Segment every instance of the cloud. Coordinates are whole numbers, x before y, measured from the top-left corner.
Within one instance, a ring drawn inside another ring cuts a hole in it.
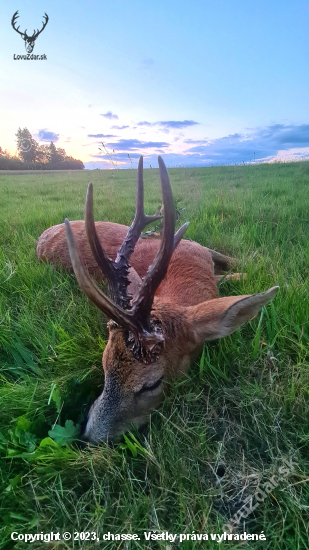
[[[116,129],[120,130],[125,129],[130,127],[128,125],[120,126],[115,125],[110,128],[115,129]]]
[[[135,139],[126,140],[124,139],[118,142],[106,144],[108,151],[113,150],[112,158],[114,163],[120,163],[125,168],[130,168],[131,164],[130,160],[138,160],[141,154],[143,154],[145,158],[151,156],[153,164],[159,153],[165,155],[164,147],[169,147],[169,144],[164,142],[151,142],[153,141],[146,142]],[[98,161],[95,160],[92,162],[107,161],[108,157],[107,153],[103,152],[101,154],[89,155],[92,159],[98,159]],[[155,148],[156,152],[155,155],[147,151]],[[130,159],[128,154],[130,152]]]
[[[165,147],[169,147],[170,144],[165,142],[142,141],[137,139],[122,139],[118,142],[114,142],[106,144],[109,148],[119,151],[125,151],[123,152],[134,150],[139,150],[153,148],[157,149],[159,148],[161,149]]]
[[[191,120],[186,120],[182,121],[160,121],[155,124],[160,125],[169,128],[175,128],[179,129],[188,127],[199,124],[198,122]]]
[[[105,112],[107,113],[101,114],[99,115],[102,116],[108,119],[119,119],[118,115],[115,114],[110,111]]]
[[[87,135],[87,137],[94,138],[108,138],[117,137],[114,135],[108,134],[104,135],[106,134],[91,134]]]
[[[309,144],[309,124],[303,124],[298,126],[294,125],[287,126],[281,125],[274,125],[269,127],[268,137],[275,140],[279,144],[291,145],[308,146]]]
[[[309,147],[309,124],[295,125],[274,124],[266,127],[253,129],[247,134],[236,133],[213,140],[196,141],[186,140],[185,143],[194,145],[185,152],[191,154],[195,153],[199,155],[201,161],[228,163],[250,162],[254,160],[261,160],[270,159],[276,157],[280,151],[287,151],[293,148],[299,147],[300,148]]]
[[[187,139],[183,141],[185,142],[183,143],[190,144],[205,144],[209,143],[209,140],[200,140]]]
[[[46,129],[40,129],[37,135],[39,141],[53,142],[57,142],[59,138],[59,134],[57,134],[53,132]]]
[[[185,120],[181,121],[159,121],[151,123],[152,122],[146,121],[142,121],[137,123],[138,126],[160,126],[164,127],[164,132],[168,132],[167,131],[168,128],[172,129],[173,128],[180,129],[189,127],[194,125],[201,124],[197,122],[192,120]]]
[[[268,126],[248,129],[243,133],[237,132],[212,140],[208,138],[197,140],[191,139],[181,140],[177,135],[170,143],[158,141],[143,141],[138,139],[120,140],[116,142],[109,142],[106,148],[115,150],[113,157],[124,167],[130,168],[130,162],[128,158],[128,152],[133,159],[137,159],[142,152],[147,166],[157,166],[157,155],[161,152],[168,167],[183,166],[203,166],[248,163],[256,161],[291,160],[309,159],[309,124],[293,125],[273,124]],[[177,140],[178,152],[173,152],[173,143]],[[101,155],[93,155],[93,159],[103,159],[108,157]]]

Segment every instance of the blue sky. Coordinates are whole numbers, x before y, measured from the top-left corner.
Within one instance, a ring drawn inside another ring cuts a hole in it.
[[[140,1],[86,2],[30,0],[26,3],[2,3],[0,10],[1,31],[0,36],[0,146],[14,154],[16,149],[15,136],[18,127],[26,126],[41,144],[53,141],[74,157],[82,159],[86,167],[112,168],[111,158],[120,167],[131,167],[129,154],[135,167],[140,153],[145,156],[145,165],[156,165],[156,156],[161,153],[168,166],[190,166],[250,162],[261,160],[309,158],[309,2],[305,1],[249,0],[186,1],[178,0]],[[44,11],[49,15],[49,22],[35,43],[34,54],[46,54],[47,60],[14,60],[13,55],[26,54],[23,39],[11,28],[11,17],[19,9],[18,26],[30,34],[42,25]]]

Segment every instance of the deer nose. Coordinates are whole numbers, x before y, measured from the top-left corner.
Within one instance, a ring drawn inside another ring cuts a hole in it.
[[[98,445],[101,443],[103,443],[103,441],[97,442],[98,443],[91,442],[91,440],[83,434],[80,439],[78,443],[78,447],[79,447],[82,449],[86,448],[89,444],[91,446]],[[108,445],[108,447],[112,448],[115,446],[113,441],[109,439],[108,440],[104,440],[104,444]]]

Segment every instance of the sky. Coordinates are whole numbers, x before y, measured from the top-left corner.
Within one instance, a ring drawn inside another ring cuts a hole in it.
[[[88,1],[30,0],[26,3],[14,0],[12,4],[3,2],[0,8],[0,146],[12,154],[16,152],[16,131],[26,126],[41,145],[52,141],[69,155],[82,160],[87,168],[136,168],[138,156],[143,155],[145,167],[157,165],[157,156],[161,155],[169,167],[219,165],[265,161],[309,159],[309,2],[299,0],[246,0],[186,1],[180,0]],[[48,24],[35,41],[33,55],[46,55],[44,60],[13,59],[19,55],[26,55],[24,39],[11,26],[12,15],[18,10],[19,17],[15,26],[29,35],[42,27],[44,13],[49,16]]]

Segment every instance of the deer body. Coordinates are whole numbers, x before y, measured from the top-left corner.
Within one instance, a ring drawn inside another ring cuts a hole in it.
[[[37,256],[68,268],[72,266],[81,289],[108,317],[109,338],[102,359],[105,376],[105,383],[103,392],[91,407],[83,439],[92,443],[117,439],[134,422],[138,427],[145,423],[149,414],[163,399],[165,382],[186,372],[192,360],[201,349],[205,341],[220,338],[230,334],[252,317],[275,296],[278,286],[260,294],[218,298],[214,265],[219,269],[229,264],[231,259],[195,243],[181,240],[186,228],[186,223],[174,236],[175,212],[169,179],[163,160],[159,156],[159,166],[164,208],[163,232],[162,239],[139,239],[140,232],[158,216],[145,216],[143,209],[143,159],[139,161],[135,218],[130,228],[106,222],[93,223],[92,184],[89,184],[85,208],[85,222],[70,222],[47,229],[40,238],[37,249]],[[99,279],[103,276],[108,282],[110,298],[105,295],[90,277],[88,270]],[[67,245],[64,237],[66,231]]]
[[[171,258],[166,275],[156,291],[155,295],[163,300],[187,306],[196,304],[217,297],[218,293],[216,281],[214,274],[214,262],[212,256],[213,251],[195,242],[181,240]],[[67,243],[64,224],[59,224],[46,229],[39,239],[36,251],[38,258],[63,267],[67,269],[72,269],[72,264]],[[114,261],[117,255],[118,250],[125,239],[129,229],[127,226],[110,222],[95,222],[95,228],[100,242],[108,257]],[[130,259],[130,264],[141,279],[145,276],[160,247],[160,238],[150,236],[146,238],[139,238]],[[70,222],[75,238],[78,243],[80,252],[87,266],[89,273],[98,281],[104,279],[104,275],[98,266],[90,247],[86,234],[84,221],[74,221]],[[215,267],[219,272],[221,266],[229,267],[233,264],[233,259],[217,253]],[[222,260],[220,265],[218,259]]]

